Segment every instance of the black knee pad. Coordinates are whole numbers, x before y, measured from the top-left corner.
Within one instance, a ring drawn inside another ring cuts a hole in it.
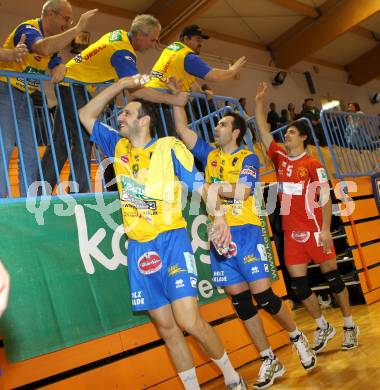
[[[345,285],[340,274],[339,274],[338,270],[334,270],[323,274],[326,280],[329,285],[331,292],[338,294],[344,290],[345,286]]]
[[[273,293],[272,288],[268,288],[268,289],[262,292],[257,294],[253,294],[254,297],[258,304],[266,311],[270,314],[273,315],[277,314],[280,310],[282,305],[282,299]]]
[[[233,305],[236,312],[239,318],[243,320],[247,320],[253,317],[257,314],[257,310],[253,303],[251,294],[249,290],[247,290],[239,294],[233,295],[231,295]]]
[[[302,276],[300,277],[292,277],[291,280],[291,287],[294,293],[301,301],[305,300],[310,297],[313,293],[313,292],[310,287],[309,284],[307,276]]]

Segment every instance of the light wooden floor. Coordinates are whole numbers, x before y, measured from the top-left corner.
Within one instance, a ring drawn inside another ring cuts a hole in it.
[[[304,371],[300,365],[297,355],[290,345],[277,350],[276,354],[285,366],[287,371],[283,377],[275,382],[271,389],[314,390],[344,389],[367,390],[380,390],[380,302],[370,305],[353,306],[353,316],[360,329],[359,348],[349,351],[341,351],[340,346],[342,339],[342,319],[339,309],[328,309],[323,312],[325,316],[337,329],[337,334],[324,351],[318,355],[318,367],[309,374]],[[299,326],[306,334],[311,342],[312,340],[315,323],[301,308],[294,312],[295,318]],[[245,377],[251,390],[260,366],[259,360],[241,367],[238,372]],[[225,389],[222,378],[219,378],[202,386],[203,390]]]

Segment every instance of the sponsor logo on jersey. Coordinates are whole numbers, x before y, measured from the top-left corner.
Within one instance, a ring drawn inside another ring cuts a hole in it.
[[[195,288],[197,287],[197,279],[194,277],[190,277],[190,282],[192,287]]]
[[[259,272],[259,268],[257,266],[253,266],[251,269],[252,274],[260,273]]]
[[[176,289],[185,287],[184,280],[182,279],[177,279],[175,282]]]
[[[217,167],[217,162],[218,161],[214,160],[212,161],[211,162],[211,166],[213,167]]]
[[[82,56],[83,55],[79,54],[78,55],[74,57],[74,61],[77,63],[81,63],[83,60]]]
[[[235,166],[238,161],[238,159],[236,156],[232,161],[232,166]]]
[[[35,55],[34,58],[37,62],[40,62],[42,60],[42,56],[38,55]]]
[[[299,167],[297,171],[297,174],[298,180],[307,180],[307,179],[309,175],[308,170],[304,167]]]
[[[303,243],[307,242],[310,236],[310,232],[306,232],[292,231],[291,235],[292,239],[299,243]]]
[[[89,60],[90,58],[94,56],[107,47],[108,46],[104,44],[104,45],[98,47],[94,49],[85,55],[84,58],[85,61]]]
[[[149,275],[159,271],[162,267],[162,261],[160,257],[157,252],[151,251],[143,254],[138,260],[138,268],[141,274],[145,275]]]
[[[124,58],[127,60],[132,62],[135,63],[134,57],[133,59],[131,56],[125,56]]]
[[[242,169],[240,173],[245,175],[249,175],[255,178],[256,178],[257,174],[256,168],[254,166],[248,165]]]
[[[169,267],[168,266],[168,271],[167,271],[169,276],[173,276],[178,274],[181,273],[187,273],[187,269],[184,269],[179,266],[179,264],[175,264]]]
[[[166,48],[169,50],[177,52],[178,51],[184,48],[183,44],[177,43],[176,42],[171,44]]]
[[[122,31],[120,30],[116,30],[112,32],[110,32],[109,39],[110,44],[111,42],[122,41]]]
[[[243,262],[244,260],[244,264],[247,264],[253,262],[261,260],[253,255],[247,255],[246,257],[245,255]]]
[[[317,168],[316,170],[319,182],[326,182],[328,181],[328,177],[325,169],[323,168]]]
[[[231,241],[231,243],[230,243],[228,251],[226,255],[227,258],[230,258],[237,255],[237,246],[235,242]]]
[[[134,306],[144,305],[144,297],[142,297],[142,291],[136,291],[131,293],[132,303],[133,307]]]
[[[127,164],[129,163],[129,157],[127,155],[123,155],[120,157],[121,161],[122,161]]]

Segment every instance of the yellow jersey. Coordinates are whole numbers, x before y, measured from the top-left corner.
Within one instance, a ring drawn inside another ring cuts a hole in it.
[[[38,40],[44,38],[44,36],[41,19],[32,19],[21,23],[13,30],[7,38],[2,48],[12,49],[16,47],[23,33],[27,37],[25,42],[29,52],[23,59],[22,63],[10,62],[0,62],[0,69],[3,70],[29,74],[44,74],[47,69],[52,69],[61,62],[61,58],[56,54],[44,56],[31,52],[32,45]],[[11,85],[24,92],[26,88],[23,78],[11,78],[10,81]],[[28,79],[28,92],[31,93],[39,89],[39,80],[35,79]],[[6,82],[6,77],[0,77],[0,81]]]
[[[132,45],[129,33],[123,30],[115,30],[104,35],[97,41],[88,47],[72,59],[66,64],[67,70],[65,77],[71,79],[87,83],[99,83],[112,82],[120,78],[128,76],[132,76],[138,73],[137,66],[137,55]]]
[[[250,151],[242,148],[239,148],[230,154],[214,148],[199,137],[192,151],[195,156],[205,167],[205,178],[207,183],[223,182],[232,184],[236,184],[241,181],[252,187],[251,193],[246,200],[237,200],[230,198],[221,198],[222,205],[224,209],[228,225],[231,226],[237,226],[249,224],[261,226],[261,222],[257,212],[254,194],[255,185],[258,179],[260,163],[256,155]]]

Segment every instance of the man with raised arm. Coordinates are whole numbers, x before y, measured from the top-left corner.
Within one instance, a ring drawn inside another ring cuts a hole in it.
[[[128,32],[123,29],[119,29],[108,33],[85,49],[66,64],[66,73],[65,77],[74,81],[73,90],[75,98],[75,103],[73,100],[70,87],[66,83],[59,86],[63,112],[57,107],[54,121],[53,138],[53,143],[47,147],[42,160],[42,165],[44,177],[44,181],[48,182],[53,190],[58,180],[57,173],[60,174],[68,155],[69,150],[71,153],[73,164],[69,180],[73,182],[75,176],[75,187],[70,190],[74,192],[87,192],[89,187],[89,165],[91,153],[91,144],[87,132],[78,125],[75,107],[79,109],[85,105],[88,100],[86,89],[81,83],[101,83],[112,82],[124,77],[133,76],[139,73],[137,66],[138,53],[144,53],[153,47],[158,42],[161,26],[158,20],[151,15],[142,14],[135,17]],[[151,89],[142,87],[133,89],[133,95],[150,101],[171,104],[178,98],[170,94],[164,94]],[[67,146],[64,125],[62,121],[62,115],[65,119],[68,142]],[[55,158],[52,150],[54,146]]]
[[[358,347],[359,328],[355,324],[352,318],[347,289],[337,268],[336,257],[330,230],[332,210],[327,173],[321,163],[306,153],[306,147],[309,136],[309,126],[303,122],[295,122],[286,129],[284,148],[274,141],[265,119],[264,104],[267,88],[266,83],[261,83],[257,89],[255,115],[261,139],[267,149],[267,153],[274,163],[279,184],[279,198],[281,202],[282,225],[284,230],[285,254],[285,263],[291,277],[291,285],[296,295],[302,302],[309,313],[315,319],[317,326],[313,349],[317,353],[323,350],[336,333],[335,328],[327,322],[322,313],[317,297],[310,287],[307,276],[307,266],[310,261],[317,263],[339,305],[343,315],[344,323],[344,334],[342,349],[346,350]]]
[[[161,55],[153,67],[151,73],[151,80],[147,86],[161,92],[170,93],[170,89],[165,81],[174,76],[178,80],[182,80],[181,91],[187,92],[194,91],[193,87],[197,85],[196,78],[211,82],[220,82],[229,80],[236,76],[246,63],[246,59],[244,56],[239,59],[227,69],[221,69],[212,67],[199,57],[202,46],[203,40],[208,40],[209,36],[202,32],[201,28],[197,25],[189,25],[184,28],[181,33],[178,41],[172,43],[164,49]],[[163,106],[167,125],[167,132],[174,131],[170,112],[168,112],[168,107]],[[159,137],[165,134],[161,125]],[[195,91],[199,91],[199,86]],[[175,133],[167,133],[171,135]]]
[[[62,80],[65,68],[58,52],[70,43],[79,32],[85,30],[90,19],[96,14],[97,10],[93,10],[82,14],[76,26],[70,27],[73,22],[71,4],[65,0],[47,0],[43,6],[41,18],[28,20],[19,24],[10,34],[3,45],[3,50],[9,51],[16,50],[20,42],[25,43],[28,53],[17,61],[0,63],[0,70],[29,74],[42,74],[50,70],[53,80]],[[3,147],[0,151],[0,198],[7,195],[6,169],[8,169],[10,157],[16,143],[16,125],[12,116],[16,115],[21,145],[19,164],[19,184],[21,196],[26,196],[28,187],[37,179],[37,161],[39,157],[34,140],[30,116],[27,97],[25,91],[32,93],[39,88],[39,80],[29,79],[27,88],[23,78],[10,78],[11,88],[11,94],[8,88],[6,77],[0,76],[0,106],[1,110],[0,121],[1,135]],[[24,177],[21,161],[22,159],[24,164],[26,177]],[[1,156],[4,150],[6,156]]]
[[[91,136],[91,141],[100,146],[108,157],[114,158],[114,163],[121,203],[124,227],[128,238],[128,269],[132,299],[132,306],[135,311],[147,310],[167,346],[172,359],[185,389],[192,390],[200,389],[196,375],[192,356],[183,334],[183,329],[195,338],[222,371],[227,389],[244,390],[246,387],[243,380],[233,368],[219,338],[214,330],[200,315],[197,303],[197,274],[195,261],[182,212],[181,201],[181,182],[186,184],[190,190],[200,192],[206,203],[211,214],[215,216],[213,223],[213,238],[221,247],[230,243],[230,233],[224,217],[220,212],[216,194],[212,187],[204,183],[203,177],[196,170],[192,156],[181,142],[172,136],[157,140],[154,131],[155,124],[154,111],[152,103],[139,99],[129,102],[118,117],[119,129],[113,129],[99,121],[98,117],[108,102],[120,93],[124,88],[131,89],[144,83],[142,79],[136,77],[121,79],[100,93],[78,112],[82,123]]]
[[[254,192],[259,176],[259,160],[255,154],[241,147],[246,130],[246,122],[238,113],[230,112],[220,119],[215,131],[216,148],[208,144],[187,126],[187,118],[183,107],[174,106],[174,115],[177,133],[186,145],[205,168],[205,178],[207,183],[217,183],[218,193],[221,199],[231,231],[232,241],[227,254],[220,255],[212,243],[210,247],[212,274],[215,285],[223,287],[231,299],[237,314],[244,324],[263,361],[254,389],[264,389],[272,385],[276,379],[282,376],[286,370],[273,353],[265,334],[261,320],[252,301],[252,294],[258,304],[287,330],[300,358],[301,363],[305,370],[310,371],[316,366],[315,354],[310,349],[306,338],[292,319],[290,313],[280,298],[273,292],[271,285],[269,267],[262,239],[261,222],[256,210]]]

